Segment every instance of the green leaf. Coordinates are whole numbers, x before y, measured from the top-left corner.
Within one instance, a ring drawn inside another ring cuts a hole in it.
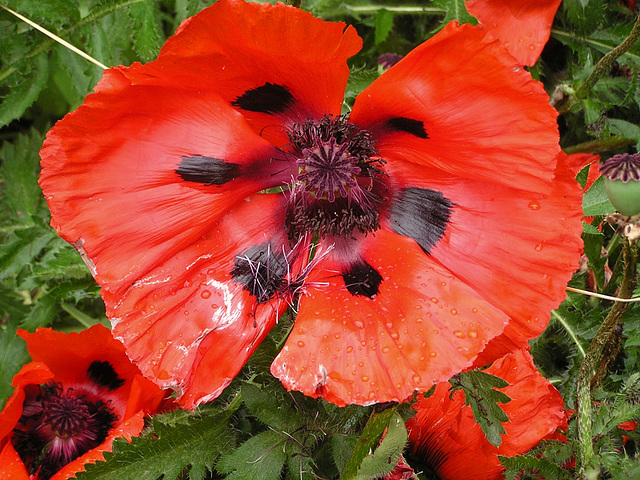
[[[502,423],[509,420],[505,412],[498,404],[503,404],[512,400],[505,394],[496,388],[503,388],[509,385],[506,381],[501,378],[491,375],[479,370],[472,370],[455,375],[450,381],[452,386],[451,395],[458,390],[462,390],[465,395],[465,405],[471,406],[476,421],[480,426],[491,444],[497,447],[501,442],[501,434],[506,433]]]
[[[153,436],[132,439],[131,445],[122,439],[115,440],[113,453],[105,453],[105,461],[85,466],[87,471],[76,475],[78,480],[120,480],[124,479],[147,480],[156,480],[163,475],[167,479],[175,479],[185,467],[191,466],[190,473],[190,480],[202,480],[221,453],[228,451],[234,444],[234,438],[227,425],[230,416],[227,411],[215,415],[192,419],[184,424],[169,426],[153,419]]]
[[[342,472],[341,479],[346,480],[355,479],[364,459],[377,445],[385,430],[388,426],[392,418],[396,413],[395,408],[388,408],[379,412],[374,411],[369,418],[366,425],[353,450],[352,454]]]
[[[604,215],[615,212],[615,209],[608,199],[604,185],[604,177],[599,177],[593,184],[588,191],[584,194],[582,203],[583,213],[585,216]]]
[[[280,480],[282,470],[288,457],[283,447],[287,440],[282,434],[269,430],[261,433],[251,438],[235,450],[222,456],[215,467],[218,472],[228,475],[226,480],[247,480],[251,479],[272,480]]]
[[[29,357],[24,340],[16,335],[16,329],[17,321],[10,319],[7,324],[0,324],[0,411],[4,405],[5,401],[13,392],[12,381],[13,377],[20,369],[23,365],[29,361]],[[4,288],[0,285],[0,304],[6,301]]]
[[[626,138],[634,140],[636,143],[636,148],[640,150],[640,126],[634,124],[620,119],[608,119],[609,124],[611,133],[615,135],[620,135]]]
[[[250,412],[260,421],[278,431],[293,432],[301,426],[304,421],[299,412],[296,411],[289,407],[283,397],[285,392],[280,383],[273,383],[271,387],[266,386],[262,389],[255,385],[246,382],[242,384],[242,398]]]
[[[355,478],[358,480],[369,480],[379,478],[393,470],[396,465],[401,454],[405,447],[408,440],[408,434],[402,418],[395,410],[389,422],[387,430],[380,444],[373,454],[369,455],[364,458]]]
[[[473,16],[469,14],[465,6],[465,0],[434,0],[432,5],[443,9],[447,12],[442,22],[443,26],[453,20],[456,20],[460,23],[470,23],[475,25],[478,21]]]
[[[33,128],[27,133],[19,134],[13,143],[5,142],[0,149],[0,173],[5,181],[3,198],[16,214],[16,218],[21,222],[29,223],[43,199],[42,193],[37,183],[40,159],[38,154],[45,136]]]
[[[0,103],[0,127],[7,125],[12,121],[22,116],[27,108],[35,102],[38,96],[45,86],[48,78],[48,61],[46,55],[42,54],[21,63],[21,65],[15,67],[20,70],[13,73],[11,82],[7,82],[9,85],[9,92],[2,95],[2,100]]]
[[[0,278],[5,278],[20,273],[24,268],[29,268],[34,260],[50,242],[57,237],[54,231],[50,229],[45,229],[39,226],[35,226],[31,228],[17,230],[14,232],[12,241],[5,243],[5,245],[0,245]]]
[[[333,460],[338,470],[343,471],[356,445],[358,438],[356,435],[340,434],[331,434],[330,441]]]
[[[384,9],[377,11],[374,21],[374,33],[375,41],[374,39],[376,45],[383,43],[388,37],[392,29],[393,29],[394,13]]]
[[[133,20],[133,29],[132,31],[134,48],[143,61],[150,61],[156,57],[160,48],[159,41],[161,34],[159,30],[159,25],[155,17],[155,10],[154,5],[150,2],[146,1],[140,3],[132,4],[129,8],[130,15]]]

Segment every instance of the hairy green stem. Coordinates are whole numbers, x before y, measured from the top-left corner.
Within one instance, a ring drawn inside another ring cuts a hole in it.
[[[401,14],[416,14],[420,13],[427,14],[442,14],[447,13],[447,10],[435,7],[413,6],[402,6],[380,5],[375,5],[372,4],[368,5],[345,5],[345,8],[351,12],[365,14],[374,14],[381,10],[384,10]]]
[[[640,37],[640,14],[636,19],[631,31],[624,41],[601,58],[587,79],[578,89],[576,93],[576,98],[585,98],[589,92],[595,85],[602,76],[608,74],[616,59],[628,51],[633,47]]]
[[[569,154],[582,153],[596,153],[605,152],[635,144],[636,140],[629,139],[619,135],[615,135],[586,142],[564,148],[565,153]]]
[[[606,359],[604,354],[623,315],[629,303],[621,302],[615,302],[589,346],[579,371],[577,383],[577,414],[579,447],[578,458],[581,478],[587,480],[590,466],[594,456],[593,441],[591,383],[602,362],[607,362],[612,359]],[[630,242],[625,238],[623,247],[624,271],[619,291],[617,296],[621,298],[631,298],[636,282],[637,242]]]

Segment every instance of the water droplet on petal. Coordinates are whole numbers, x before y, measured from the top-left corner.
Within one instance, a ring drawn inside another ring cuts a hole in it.
[[[435,304],[439,303],[438,302],[438,299],[434,297],[433,297],[429,300]]]
[[[390,351],[390,347],[386,346],[381,349],[381,351],[384,353],[388,353]]]
[[[537,250],[538,252],[543,250],[544,246],[543,244],[537,244],[535,248],[536,252]]]
[[[211,292],[207,290],[203,290],[200,295],[203,299],[207,299],[211,296]]]
[[[535,201],[531,201],[530,203],[529,201],[528,207],[532,210],[538,210],[540,209],[540,205],[539,202]]]
[[[471,338],[477,338],[478,335],[476,331],[475,330],[471,330],[467,332],[467,335]]]
[[[364,323],[361,321],[357,320],[353,322],[353,325],[357,328],[364,328]]]
[[[452,333],[457,337],[463,339],[461,338],[465,338],[465,334],[461,331],[459,330],[452,331],[454,332]]]
[[[304,348],[305,344],[303,341],[299,341],[298,340],[297,345],[302,348],[303,346]]]
[[[367,382],[369,379],[369,377],[365,375],[361,377],[361,379],[363,382]]]
[[[456,309],[451,309],[450,312],[452,315],[457,315],[457,313],[458,313]]]
[[[421,376],[416,373],[412,376],[412,380],[416,383],[420,383],[421,381]]]
[[[432,358],[437,356],[437,353],[435,352],[430,352],[429,354],[430,358],[431,356]]]

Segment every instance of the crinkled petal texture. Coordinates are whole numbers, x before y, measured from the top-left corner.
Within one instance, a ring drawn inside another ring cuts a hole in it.
[[[499,447],[491,445],[475,420],[471,407],[464,405],[464,393],[457,390],[450,399],[450,385],[446,383],[439,384],[431,397],[419,399],[414,408],[418,413],[407,422],[411,454],[430,467],[441,480],[498,480],[502,478],[502,466],[496,455],[513,456],[525,453],[532,448],[541,440],[556,431],[567,428],[562,396],[536,369],[528,350],[521,350],[497,360],[486,372],[506,380],[511,384],[501,390],[512,400],[501,406],[509,418],[503,425],[506,431]]]
[[[79,250],[100,286],[115,333],[144,374],[162,386],[176,388],[184,406],[191,407],[215,397],[233,378],[285,308],[287,292],[265,288],[278,302],[256,301],[256,290],[264,287],[232,277],[231,272],[250,249],[258,259],[248,258],[247,268],[262,268],[256,248],[264,246],[264,251],[280,252],[286,239],[284,227],[285,196],[253,195],[263,190],[288,183],[292,178],[278,145],[287,144],[286,127],[305,120],[340,113],[348,72],[346,59],[361,48],[361,41],[352,27],[318,20],[309,14],[282,4],[276,6],[223,0],[185,22],[154,63],[109,69],[86,103],[51,129],[41,153],[43,170],[40,182],[52,212],[52,226]],[[286,258],[290,274],[303,267],[304,257]]]
[[[481,298],[474,290],[423,252],[413,240],[381,229],[366,239],[361,260],[378,272],[382,279],[376,297],[354,296],[346,289],[344,277],[333,273],[342,270],[341,264],[320,263],[323,272],[309,275],[319,287],[309,286],[301,304],[293,330],[270,370],[287,388],[299,390],[310,396],[320,396],[340,406],[347,403],[368,404],[387,401],[403,401],[416,390],[427,391],[435,382],[444,381],[469,366],[487,341],[501,333],[508,319],[507,315]]]
[[[491,35],[500,40],[513,56],[524,65],[531,66],[535,64],[549,38],[554,18],[560,4],[562,0],[473,0],[465,2],[466,9],[478,19],[480,23]]]
[[[165,393],[152,382],[144,378],[127,357],[122,344],[114,340],[109,330],[100,324],[79,333],[64,333],[42,328],[31,334],[21,330],[17,333],[26,340],[28,349],[33,361],[23,367],[13,380],[14,391],[0,414],[0,459],[0,478],[20,478],[23,473],[28,478],[25,466],[13,447],[11,440],[12,432],[23,413],[23,405],[30,387],[51,382],[59,383],[65,392],[70,391],[108,403],[117,419],[104,442],[95,448],[91,449],[64,467],[50,478],[54,480],[63,480],[83,470],[86,463],[103,460],[103,451],[110,451],[113,440],[118,437],[130,438],[137,435],[143,430],[145,415],[156,413],[165,398]],[[96,363],[110,365],[105,374],[96,374]]]
[[[565,163],[566,156],[559,151],[555,115],[540,84],[532,79],[497,42],[488,42],[477,28],[452,24],[386,72],[358,97],[350,118],[353,122],[376,133],[380,154],[384,159],[391,199],[382,214],[383,229],[359,242],[357,258],[323,265],[326,274],[313,276],[289,339],[271,369],[287,387],[340,404],[403,401],[414,389],[423,390],[466,368],[488,364],[540,334],[548,322],[550,311],[564,299],[566,284],[578,264],[581,245],[581,191]],[[353,260],[371,267],[381,276],[379,287],[373,298],[351,294],[343,274]]]
[[[344,92],[349,73],[346,60],[361,49],[362,41],[354,28],[343,23],[330,23],[315,18],[309,13],[283,4],[273,5],[231,0],[221,0],[183,23],[175,36],[169,39],[162,49],[157,61],[123,70],[133,83],[168,85],[195,91],[214,91],[244,115],[255,131],[279,145],[289,142],[283,127],[303,122],[309,118],[318,119],[327,114],[340,115]]]

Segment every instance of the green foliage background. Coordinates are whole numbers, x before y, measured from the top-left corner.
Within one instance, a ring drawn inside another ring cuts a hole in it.
[[[407,440],[403,423],[411,414],[406,406],[383,409],[356,407],[341,408],[285,391],[269,373],[269,365],[292,322],[285,317],[222,397],[192,413],[176,412],[152,418],[144,435],[129,444],[119,441],[105,463],[96,464],[78,477],[84,480],[135,478],[139,480],[202,478],[254,479],[377,478],[392,468]],[[16,336],[16,330],[49,326],[62,331],[80,330],[98,322],[108,324],[98,289],[78,254],[48,226],[49,214],[37,184],[40,148],[47,130],[66,113],[78,107],[100,78],[103,70],[0,9],[0,380],[0,407],[12,391],[11,378],[29,359],[22,339]],[[558,111],[562,145],[566,152],[597,152],[606,157],[619,152],[635,152],[640,143],[638,71],[640,67],[640,46],[634,45],[592,89],[580,89],[599,60],[628,36],[637,15],[623,2],[616,0],[564,0],[554,22],[552,37],[539,62],[529,71],[544,84]],[[163,42],[183,20],[209,5],[212,0],[0,0],[0,4],[15,10],[109,66],[153,60]],[[343,20],[355,26],[365,41],[363,51],[351,60],[352,72],[346,95],[346,105],[381,72],[377,57],[388,52],[405,54],[450,21],[475,22],[460,0],[417,1],[410,4],[379,0],[303,0],[301,7],[326,20]],[[640,418],[640,307],[633,303],[626,312],[622,329],[616,333],[618,349],[611,359],[611,371],[594,393],[599,401],[594,416],[594,478],[639,478],[636,444],[640,439],[637,432],[624,432],[630,438],[624,445],[618,423]],[[554,312],[547,331],[531,345],[538,366],[562,393],[568,408],[575,408],[576,379],[584,353],[612,303],[570,292],[566,301]],[[614,295],[621,280],[621,237],[609,226],[598,229],[603,216],[614,211],[599,180],[584,196],[584,213],[595,218],[584,227],[585,268],[575,276],[570,285]],[[575,455],[577,434],[572,420],[566,443],[545,442],[529,455],[505,460],[509,479],[522,470],[541,472],[547,479],[576,477],[571,468],[563,469]],[[474,394],[467,397],[485,403],[480,423],[493,443],[499,443],[504,413],[497,402],[502,401],[495,378],[475,371],[457,378],[456,387]],[[379,437],[388,426],[388,435],[378,448]],[[419,478],[433,478],[427,470],[421,470]],[[586,183],[586,169],[577,178]]]

